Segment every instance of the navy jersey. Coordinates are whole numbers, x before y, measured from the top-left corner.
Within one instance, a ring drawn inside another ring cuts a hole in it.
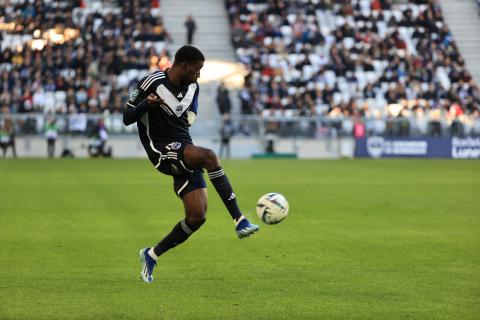
[[[174,141],[192,142],[189,129],[197,113],[198,107],[199,86],[197,82],[183,87],[179,87],[170,82],[166,72],[156,71],[141,80],[132,94],[127,104],[127,108],[136,108],[149,94],[153,93],[160,97],[165,102],[158,106],[151,106],[141,117],[137,122],[140,138],[146,149],[155,149],[155,145],[160,145]]]

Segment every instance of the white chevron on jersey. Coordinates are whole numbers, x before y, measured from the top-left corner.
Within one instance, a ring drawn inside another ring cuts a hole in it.
[[[157,87],[156,92],[160,98],[162,98],[167,105],[173,112],[178,118],[188,109],[192,102],[194,97],[195,92],[197,88],[197,84],[195,83],[189,84],[188,91],[180,102],[171,92],[171,91],[162,84]]]

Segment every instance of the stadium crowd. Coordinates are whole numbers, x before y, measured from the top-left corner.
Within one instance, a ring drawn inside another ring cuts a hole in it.
[[[242,113],[284,117],[318,115],[343,122],[343,128],[353,128],[357,117],[363,117],[374,132],[382,133],[389,129],[385,118],[399,120],[398,134],[403,134],[403,119],[423,133],[438,134],[443,126],[466,133],[480,134],[480,92],[467,70],[449,29],[444,23],[440,7],[437,0],[394,1],[390,0],[309,0],[295,1],[273,0],[224,0],[232,30],[232,41],[238,57],[249,71],[240,95]],[[104,1],[82,0],[8,0],[0,2],[0,105],[2,113],[85,114],[120,114],[136,81],[153,69],[165,69],[171,64],[167,44],[171,40],[161,18],[158,0]],[[85,120],[73,122],[71,127],[82,127]]]
[[[129,89],[139,77],[147,73],[149,69],[166,68],[170,63],[169,54],[165,48],[170,36],[163,25],[158,7],[160,2],[151,0],[109,1],[71,0],[67,1],[38,0],[9,0],[0,2],[0,105],[6,113],[26,113],[35,112],[54,114],[97,113],[110,114],[121,113],[129,94]]]
[[[448,27],[444,22],[438,0],[393,1],[389,0],[310,0],[298,1],[266,0],[262,1],[226,0],[225,3],[232,29],[232,41],[238,57],[248,69],[244,87],[240,94],[243,114],[258,113],[266,116],[321,115],[333,119],[360,117],[373,120],[383,118],[398,119],[413,123],[423,133],[429,132],[435,135],[443,123],[454,129],[480,134],[480,92],[466,68]],[[376,129],[381,133],[386,130],[386,122],[377,122]]]

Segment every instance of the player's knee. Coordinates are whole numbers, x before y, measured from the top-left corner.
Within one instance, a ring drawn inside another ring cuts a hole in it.
[[[193,232],[199,229],[206,221],[206,216],[205,214],[201,214],[199,215],[194,215],[187,217],[187,221]]]
[[[219,159],[218,158],[216,154],[212,150],[208,149],[207,150],[205,153],[205,169],[209,170],[213,170],[219,167],[220,165]]]

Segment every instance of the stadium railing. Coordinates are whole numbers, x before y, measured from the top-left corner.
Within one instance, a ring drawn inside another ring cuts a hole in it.
[[[265,117],[254,115],[231,115],[230,119],[234,128],[234,136],[256,137],[263,138],[267,135],[273,135],[286,138],[306,138],[316,139],[342,137],[382,136],[399,137],[449,137],[480,136],[480,118],[473,118],[468,121],[450,120],[446,118],[434,119],[412,117],[396,118],[339,117],[335,118],[328,117],[306,116],[281,117],[277,116]],[[0,131],[3,126],[4,120],[8,118],[13,121],[15,136],[40,136],[44,134],[46,121],[55,118],[55,124],[59,135],[69,135],[83,137],[87,137],[93,134],[101,120],[110,135],[133,135],[138,131],[135,125],[124,127],[121,114],[106,115],[98,114],[77,114],[61,115],[27,114],[0,114]],[[212,118],[205,118],[200,116],[196,123],[191,128],[191,133],[193,137],[210,138],[219,137],[222,124],[222,119],[218,117]]]

